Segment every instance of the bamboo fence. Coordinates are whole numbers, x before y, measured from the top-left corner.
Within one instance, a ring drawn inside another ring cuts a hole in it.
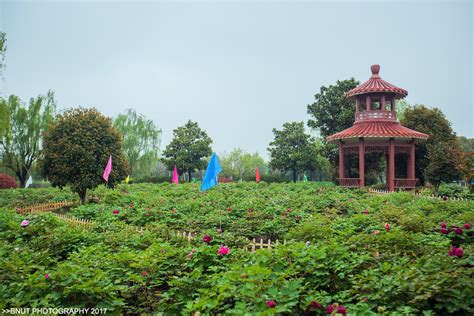
[[[29,213],[48,212],[54,210],[75,205],[78,202],[74,201],[61,201],[57,202],[37,204],[36,204],[23,207],[17,207],[16,209],[17,213],[22,213],[20,214]]]
[[[414,194],[416,197],[432,199],[440,200],[444,200],[445,198],[441,196],[438,196],[434,194],[430,195],[425,195],[418,193],[414,193]],[[374,189],[369,188],[368,191],[369,193],[376,194],[380,194],[384,195],[394,193],[386,190]],[[454,197],[447,197],[447,200],[456,201],[469,201],[469,199],[460,198]]]
[[[75,227],[79,227],[88,229],[92,229],[95,226],[96,222],[86,219],[77,218],[77,217],[65,214],[51,213],[55,216],[61,220],[62,220],[68,224]]]

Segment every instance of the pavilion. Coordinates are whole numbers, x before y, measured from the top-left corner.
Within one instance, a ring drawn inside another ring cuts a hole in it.
[[[352,127],[327,137],[327,141],[339,145],[339,176],[338,181],[340,186],[349,187],[364,187],[365,169],[365,153],[380,152],[385,154],[386,164],[386,182],[388,192],[397,189],[410,189],[415,187],[417,180],[415,176],[415,143],[426,140],[428,135],[405,127],[399,124],[396,114],[395,100],[406,97],[408,92],[385,81],[379,75],[380,65],[371,65],[372,75],[369,80],[346,93],[346,98],[355,101],[355,120]],[[345,178],[345,155],[359,154],[359,178]],[[400,179],[395,179],[395,155],[401,153],[408,155],[407,174],[406,178]]]

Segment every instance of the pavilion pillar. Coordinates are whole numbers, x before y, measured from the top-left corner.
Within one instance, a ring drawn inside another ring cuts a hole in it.
[[[386,111],[386,99],[385,95],[382,95],[381,100],[381,110]]]
[[[371,109],[371,100],[370,95],[367,95],[366,98],[366,111],[370,111]]]
[[[386,169],[385,167],[385,176],[386,186],[388,190],[389,176],[389,157],[388,150],[386,154],[385,152]]]
[[[356,113],[359,112],[359,100],[356,96],[355,100],[356,112]]]
[[[388,174],[389,172],[388,183],[388,191],[392,192],[395,188],[394,187],[395,167],[395,149],[394,138],[390,138],[389,141],[389,167]]]
[[[415,145],[414,138],[410,143],[409,157],[408,166],[408,179],[415,179]]]
[[[395,104],[395,100],[397,99],[393,96],[392,95],[391,102],[391,111],[394,112],[396,111]]]
[[[339,177],[340,179],[345,178],[345,169],[344,152],[343,143],[341,139],[339,142]]]
[[[365,183],[364,178],[365,180],[365,147],[364,140],[361,136],[361,138],[359,138],[359,170],[360,186],[361,188],[364,187]]]

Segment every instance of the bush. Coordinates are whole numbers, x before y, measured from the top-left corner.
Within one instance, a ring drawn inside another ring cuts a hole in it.
[[[8,175],[1,173],[0,174],[0,189],[13,189],[17,188],[17,184],[15,179],[12,177]]]
[[[470,193],[468,188],[462,186],[454,183],[448,184],[444,183],[442,184],[441,184],[438,190],[438,195],[443,196],[461,198],[473,198],[474,196]]]
[[[171,182],[171,177],[167,176],[144,176],[146,177],[142,177],[135,179],[132,180],[128,183],[158,183]]]

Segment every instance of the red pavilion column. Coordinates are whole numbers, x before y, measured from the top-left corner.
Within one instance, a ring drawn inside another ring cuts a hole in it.
[[[394,138],[390,138],[389,141],[389,173],[388,186],[388,190],[392,192],[395,188],[394,187],[395,165],[395,149]]]
[[[345,167],[344,156],[344,152],[343,143],[341,139],[339,142],[339,177],[340,179],[345,178]]]
[[[364,187],[365,171],[365,149],[364,140],[361,136],[361,138],[359,138],[359,170],[360,186],[361,188]]]
[[[409,161],[408,164],[408,178],[411,179],[415,179],[415,147],[414,138],[410,143]]]

